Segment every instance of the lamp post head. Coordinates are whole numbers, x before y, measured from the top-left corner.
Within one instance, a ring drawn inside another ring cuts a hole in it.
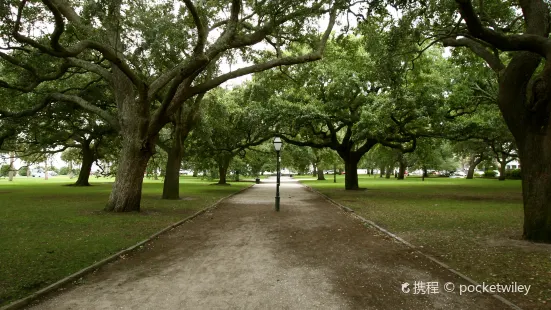
[[[277,151],[277,152],[281,150],[283,142],[282,141],[280,137],[275,137],[273,141],[273,146],[274,144],[275,151]]]

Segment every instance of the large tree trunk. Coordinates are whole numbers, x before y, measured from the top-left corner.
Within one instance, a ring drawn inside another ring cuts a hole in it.
[[[406,168],[406,163],[404,159],[402,157],[399,161],[399,167],[398,176],[398,180],[403,180],[405,176],[405,172],[407,167]]]
[[[318,172],[316,163],[313,163],[313,171],[312,176],[315,177],[316,177]]]
[[[519,156],[522,167],[522,183],[524,207],[524,225],[523,234],[524,238],[533,241],[551,243],[551,140],[549,136],[531,135],[526,137],[523,148],[519,147]]]
[[[140,99],[133,83],[120,69],[117,65],[111,63],[111,69],[113,73],[112,85],[115,99],[118,109],[118,119],[121,129],[122,147],[119,156],[117,174],[105,211],[114,212],[125,212],[140,211],[142,188],[144,176],[148,162],[155,152],[159,131],[150,128],[160,126],[161,121],[157,119],[151,122],[150,106],[144,97]],[[109,34],[112,46],[120,44],[119,32],[110,29]],[[117,25],[110,25],[117,28]]]
[[[317,180],[326,180],[324,176],[323,169],[318,169],[317,178]],[[336,172],[337,171],[333,172],[336,173]]]
[[[380,178],[384,178],[383,177],[385,173],[385,169],[386,170],[384,166],[383,166],[381,167],[380,168]]]
[[[90,186],[89,182],[89,178],[91,170],[95,157],[94,151],[90,148],[89,144],[84,143],[81,150],[82,154],[82,162],[78,178],[74,185],[77,186]]]
[[[175,135],[174,137],[172,146],[168,153],[165,176],[163,187],[162,199],[170,199],[174,200],[179,199],[179,172],[183,156],[183,146],[180,139]],[[175,134],[177,134],[179,130],[175,129]]]
[[[389,165],[386,169],[385,179],[386,177],[386,179],[390,179],[391,176],[393,171],[393,167]]]
[[[367,143],[355,151],[351,151],[352,144],[348,144],[348,148],[342,147],[336,151],[344,162],[345,166],[345,190],[356,190],[360,189],[358,179],[358,164],[363,155],[369,151],[378,141],[370,141],[370,143]]]
[[[428,178],[428,173],[427,168],[423,166],[422,169],[423,173],[422,171],[422,181],[424,181],[427,176]]]
[[[535,54],[519,52],[514,55],[500,79],[498,103],[503,116],[515,139],[518,149],[522,172],[522,185],[524,208],[524,220],[523,237],[530,241],[551,243],[551,124],[550,120],[551,104],[549,97],[551,90],[551,60],[546,60],[546,65],[541,75],[544,79],[532,84],[528,82],[540,64],[541,57]]]
[[[226,177],[229,164],[221,163],[223,164],[219,164],[219,173],[220,175],[218,184],[221,185],[226,185],[227,183],[227,179]]]
[[[369,149],[363,153],[353,152],[348,149],[344,149],[337,150],[337,152],[344,162],[345,168],[345,190],[358,190],[359,188],[357,168],[358,167],[358,163],[365,152],[367,152]]]
[[[401,162],[400,161],[399,166],[398,176],[397,179],[399,180],[403,180],[405,177],[406,166],[405,163]]]
[[[122,149],[120,155],[119,164],[115,181],[107,204],[104,210],[114,212],[123,212],[140,211],[140,206],[144,174],[146,170],[147,164],[153,153],[155,142],[148,142],[142,148],[141,140],[133,139],[127,136],[124,140]]]
[[[345,189],[348,190],[358,190],[359,188],[357,169],[359,159],[354,158],[354,156],[350,156],[348,160],[345,160]]]
[[[483,158],[482,157],[472,156],[470,161],[469,162],[469,166],[466,179],[473,179],[474,177],[474,172],[476,168],[477,165],[479,165]]]

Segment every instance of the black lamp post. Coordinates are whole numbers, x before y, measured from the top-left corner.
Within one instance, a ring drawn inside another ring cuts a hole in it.
[[[280,153],[282,146],[282,141],[279,137],[275,137],[273,141],[274,146],[277,156],[277,180],[276,189],[275,206],[275,210],[278,211],[280,210],[280,197],[279,193],[280,181]]]

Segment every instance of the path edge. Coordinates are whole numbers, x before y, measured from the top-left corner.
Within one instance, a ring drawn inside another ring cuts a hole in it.
[[[315,189],[299,182],[301,185],[305,186],[308,190],[318,194],[333,205],[345,211],[350,213],[351,216],[372,227],[378,230],[415,251],[415,253],[421,255],[468,282],[473,285],[481,285],[481,284],[460,272],[453,269],[446,264],[440,261],[431,255],[423,253],[419,248],[408,242],[391,232],[378,225],[374,222],[359,215],[352,209],[341,204]],[[514,310],[523,310],[523,309],[498,294],[485,293],[500,301]]]
[[[77,279],[86,275],[117,259],[121,256],[133,251],[143,245],[153,240],[162,234],[175,228],[193,219],[206,212],[214,209],[223,201],[241,193],[249,189],[255,185],[251,183],[251,185],[220,199],[213,204],[196,212],[188,217],[170,225],[164,228],[145,239],[102,260],[78,271],[26,297],[17,300],[0,308],[0,310],[17,310],[22,309],[40,298],[45,296]]]

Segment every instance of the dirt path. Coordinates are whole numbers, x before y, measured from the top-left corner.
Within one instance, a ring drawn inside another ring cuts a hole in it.
[[[467,284],[459,278],[426,259],[411,254],[409,249],[374,230],[366,227],[323,199],[292,180],[285,178],[281,188],[281,213],[274,212],[275,183],[261,184],[229,199],[212,212],[206,213],[166,234],[132,255],[113,263],[82,279],[82,284],[70,288],[37,305],[34,309],[449,309],[506,309],[505,305],[487,295],[471,293],[461,296],[456,292],[450,293],[443,292],[443,283]],[[439,281],[439,294],[413,294],[413,281]],[[401,287],[402,282],[412,283],[409,294],[403,293]]]

